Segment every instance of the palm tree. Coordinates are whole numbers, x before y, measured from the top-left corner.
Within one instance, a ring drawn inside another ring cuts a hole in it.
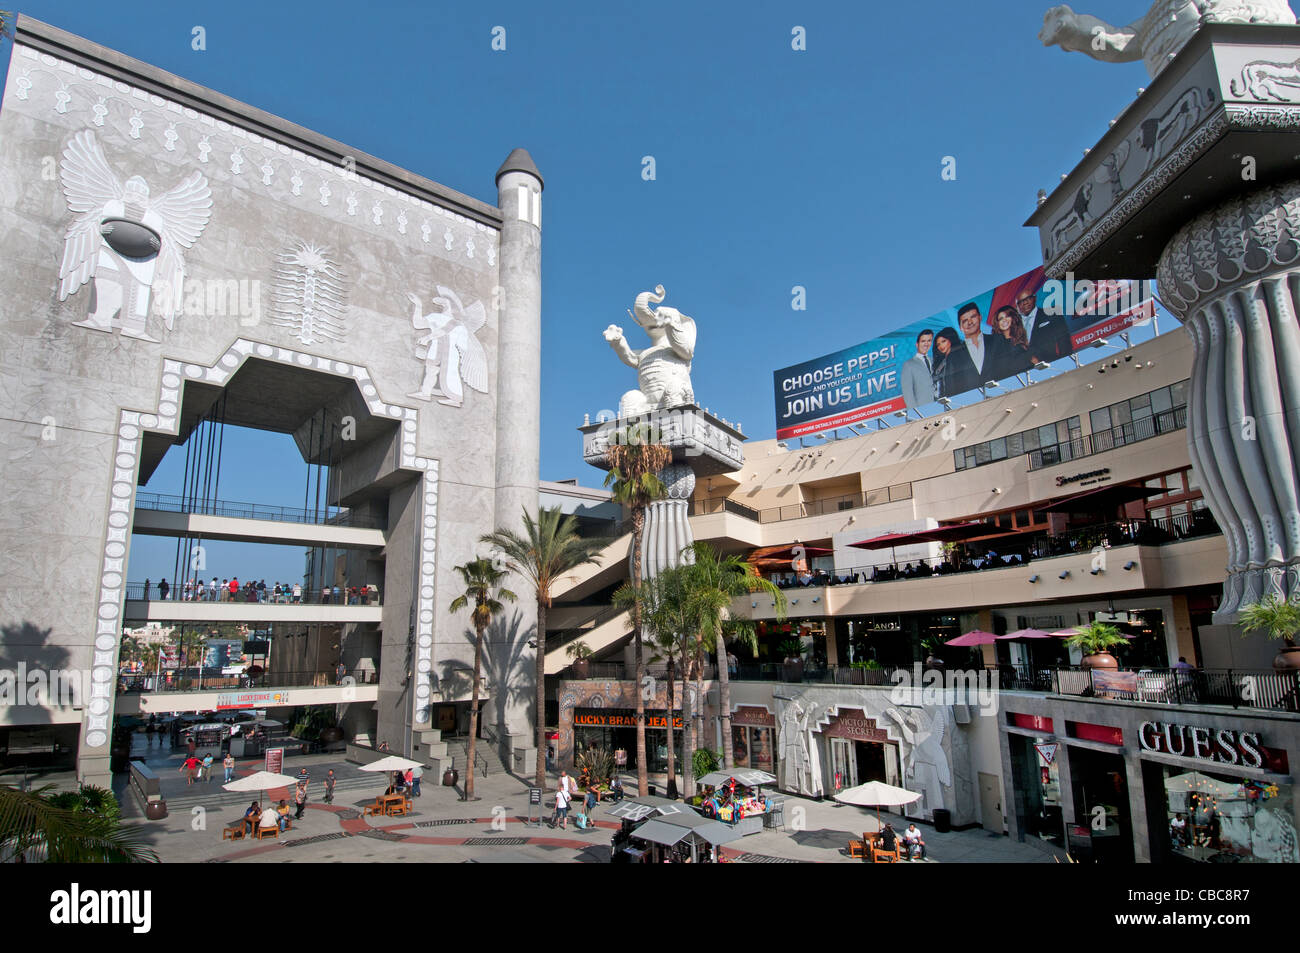
[[[783,592],[772,583],[760,576],[754,566],[735,555],[723,556],[710,545],[698,541],[694,546],[694,562],[688,567],[692,587],[704,618],[702,641],[703,647],[715,653],[717,660],[724,759],[726,769],[734,768],[734,748],[731,737],[730,690],[726,643],[730,639],[749,646],[752,653],[757,651],[756,630],[752,620],[729,618],[729,609],[735,597],[760,591],[774,600],[778,620],[784,620],[786,612],[786,600]]]
[[[552,605],[552,589],[564,575],[581,566],[596,563],[596,555],[609,541],[602,539],[584,539],[579,535],[576,516],[565,516],[558,507],[540,509],[535,522],[525,509],[523,516],[523,533],[501,529],[481,537],[481,542],[494,546],[506,556],[508,568],[528,580],[534,588],[537,601],[536,699],[537,752],[535,786],[545,788],[545,632],[546,611]]]
[[[676,748],[674,731],[675,689],[676,674],[680,670],[683,681],[682,698],[686,697],[687,661],[695,652],[695,633],[700,629],[700,621],[684,567],[679,566],[662,571],[653,578],[643,581],[639,587],[626,583],[613,596],[615,606],[633,607],[640,604],[642,625],[657,655],[665,661],[668,750],[667,773],[667,789],[670,797],[676,794]],[[682,768],[685,788],[690,786],[690,758],[684,753]],[[687,722],[687,747],[693,749],[692,724]]]
[[[0,861],[26,862],[30,852],[50,863],[132,863],[159,862],[156,852],[142,843],[143,828],[122,828],[116,817],[90,809],[78,810],[55,806],[52,785],[30,793],[0,784]]]
[[[458,612],[473,604],[472,621],[475,632],[475,655],[467,757],[465,800],[474,800],[474,774],[479,714],[483,635],[494,617],[503,611],[501,600],[513,602],[516,598],[515,593],[500,586],[507,573],[495,568],[492,561],[481,557],[464,565],[454,567],[465,587],[465,592],[454,599],[449,607],[451,612]]]
[[[673,452],[666,446],[651,442],[652,432],[646,424],[626,428],[616,434],[609,447],[607,454],[611,467],[604,484],[612,488],[612,500],[629,508],[633,529],[632,588],[639,591],[642,581],[643,540],[645,512],[650,503],[665,496],[666,490],[656,474],[671,462]],[[645,703],[641,689],[645,676],[642,642],[641,601],[637,600],[631,605],[634,645],[636,698],[636,749],[639,795],[648,794],[645,735]]]

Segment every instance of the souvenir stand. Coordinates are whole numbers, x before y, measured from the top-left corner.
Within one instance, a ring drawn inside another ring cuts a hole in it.
[[[732,771],[715,771],[701,777],[697,782],[709,792],[704,795],[698,808],[703,816],[728,824],[743,835],[760,833],[765,827],[765,815],[771,811],[772,803],[761,791],[761,785],[776,783],[776,778],[765,772],[749,769],[739,769]]]

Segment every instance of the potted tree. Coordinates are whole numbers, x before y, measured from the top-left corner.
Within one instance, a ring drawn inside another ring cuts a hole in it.
[[[1270,595],[1266,600],[1242,607],[1239,612],[1239,623],[1244,634],[1262,630],[1269,639],[1281,639],[1285,642],[1272,662],[1274,670],[1280,673],[1300,672],[1300,646],[1296,645],[1295,638],[1300,632],[1300,607]]]
[[[1126,640],[1117,627],[1111,624],[1095,620],[1087,625],[1076,627],[1075,634],[1066,639],[1065,645],[1080,648],[1083,654],[1081,664],[1087,669],[1118,670],[1119,666],[1118,660],[1107,650],[1112,647],[1126,644]]]
[[[572,668],[574,677],[581,680],[589,678],[590,668],[590,658],[594,653],[585,643],[580,640],[569,645],[566,649],[566,653],[572,661]]]
[[[782,677],[784,681],[793,682],[801,682],[803,678],[804,665],[803,656],[803,644],[801,638],[790,638],[780,644],[779,649],[783,654],[783,660]]]

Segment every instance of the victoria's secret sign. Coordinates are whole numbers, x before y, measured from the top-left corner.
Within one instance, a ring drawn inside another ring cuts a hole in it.
[[[1258,734],[1254,732],[1239,732],[1229,729],[1215,729],[1171,723],[1143,722],[1139,730],[1140,743],[1144,750],[1186,757],[1204,761],[1262,769],[1264,760]]]

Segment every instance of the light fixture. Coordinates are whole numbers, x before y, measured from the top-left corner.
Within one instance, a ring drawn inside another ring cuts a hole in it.
[[[1032,584],[1038,582],[1039,578],[1038,574],[1035,574],[1028,577],[1028,582]]]
[[[820,597],[813,597],[812,602],[815,604],[819,602],[820,601]]]
[[[937,398],[937,402],[942,405],[946,409],[951,409],[952,403],[951,399],[945,396]]]
[[[1134,561],[1129,561],[1124,564],[1123,569],[1126,571],[1132,571],[1138,564]]]
[[[1006,414],[1010,414],[1014,413],[1013,408],[1005,408],[1005,412]]]
[[[1040,405],[1036,402],[1031,402],[1031,408],[1036,409]]]
[[[995,494],[1000,494],[1003,490],[999,487],[994,487],[991,491]]]
[[[854,523],[856,520],[856,515],[850,515],[848,519],[849,524],[850,523]]]
[[[985,389],[998,389],[1000,385],[997,381],[991,381],[986,381],[984,385]]]
[[[794,598],[789,600],[790,604],[793,605],[797,605],[798,603],[798,598]]]
[[[897,440],[894,445],[896,447],[901,445],[902,441],[901,439]]]
[[[909,413],[905,410],[894,411],[894,417],[902,419],[907,419]]]
[[[1039,361],[1035,363],[1034,368],[1041,371],[1050,369],[1050,364],[1044,361]]]
[[[757,602],[756,601],[752,602],[752,608],[757,608]]]
[[[1071,573],[1069,570],[1065,570],[1060,573],[1058,578],[1063,580],[1069,577]]]
[[[1099,568],[1094,568],[1090,570],[1090,574],[1094,576],[1099,574],[1104,571]]]
[[[1103,348],[1108,346],[1109,344],[1108,340],[1104,338],[1098,338],[1090,345],[1094,348]]]

